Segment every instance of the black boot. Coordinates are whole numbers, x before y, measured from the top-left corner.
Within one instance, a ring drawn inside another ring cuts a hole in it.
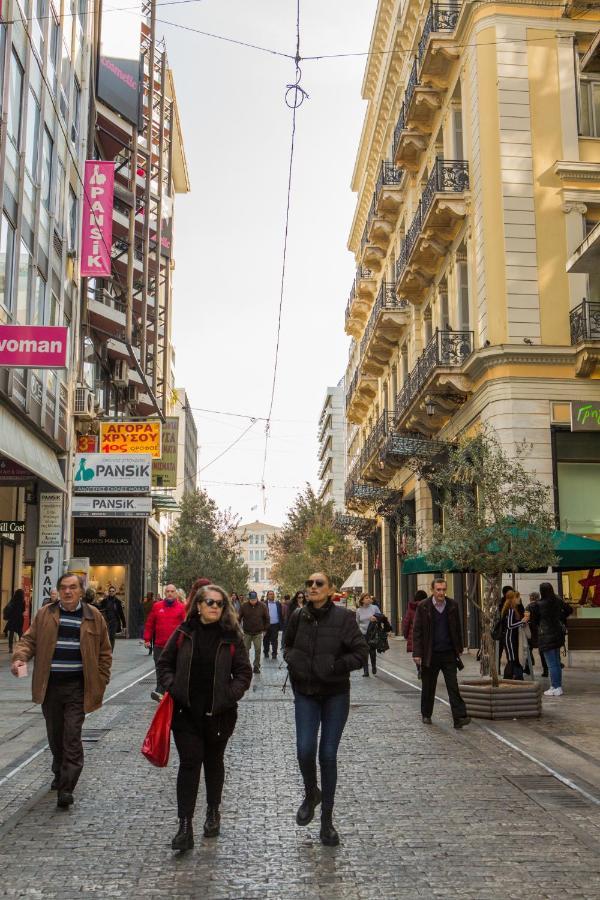
[[[327,846],[338,846],[340,841],[338,833],[334,827],[332,821],[332,810],[326,811],[322,809],[321,816],[321,820],[320,839],[323,844]]]
[[[218,805],[208,805],[207,808],[206,817],[204,825],[204,836],[208,838],[219,836],[220,831],[220,814]]]
[[[311,822],[314,816],[315,807],[321,802],[321,793],[320,788],[316,787],[306,791],[305,797],[301,805],[297,810],[296,821],[299,826],[306,826]]]
[[[194,843],[192,821],[192,817],[183,817],[179,819],[179,829],[172,841],[171,846],[174,851],[186,851],[191,849],[194,847]]]

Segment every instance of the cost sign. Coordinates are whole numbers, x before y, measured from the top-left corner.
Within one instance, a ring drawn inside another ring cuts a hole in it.
[[[157,420],[147,420],[145,421],[132,421],[102,422],[100,426],[100,451],[104,454],[146,454],[157,460],[161,458],[161,422]]]

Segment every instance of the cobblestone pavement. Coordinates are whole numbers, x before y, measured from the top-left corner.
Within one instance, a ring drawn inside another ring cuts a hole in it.
[[[153,768],[140,756],[139,747],[155,706],[149,699],[150,678],[127,690],[86,721],[86,764],[73,807],[66,812],[55,809],[55,795],[43,789],[0,827],[0,897],[69,899],[88,894],[103,898],[188,898],[240,900],[313,898],[354,900],[410,898],[519,899],[600,898],[600,807],[594,806],[474,726],[459,732],[452,728],[448,711],[437,703],[433,727],[420,722],[418,695],[413,689],[353,675],[351,715],[340,749],[340,773],[335,820],[343,841],[339,848],[323,848],[318,839],[318,818],[306,829],[295,827],[294,814],[302,792],[295,764],[293,710],[290,694],[281,692],[285,671],[268,661],[241,705],[238,726],[230,745],[221,837],[210,841],[201,838],[204,804],[198,801],[196,850],[178,858],[168,849],[176,824],[175,793],[176,751],[166,771]],[[12,779],[25,795],[32,777],[50,785],[47,751]]]

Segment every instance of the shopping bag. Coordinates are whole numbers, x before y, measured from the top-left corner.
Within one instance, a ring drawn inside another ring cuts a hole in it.
[[[168,765],[170,746],[170,736],[174,705],[170,693],[165,693],[159,704],[144,740],[141,750],[142,754],[154,765],[158,767],[164,767]]]

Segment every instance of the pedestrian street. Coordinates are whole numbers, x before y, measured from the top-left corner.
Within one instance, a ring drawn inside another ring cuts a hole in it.
[[[86,762],[72,808],[60,811],[49,788],[51,778],[49,752],[42,753],[7,782],[15,797],[12,809],[5,811],[0,828],[0,897],[69,899],[89,894],[102,898],[196,898],[238,900],[314,898],[474,898],[598,898],[600,894],[600,810],[491,737],[476,724],[454,731],[447,708],[437,702],[432,727],[421,724],[418,692],[404,684],[353,674],[350,718],[340,747],[338,793],[333,817],[342,839],[339,848],[324,848],[318,838],[318,817],[305,829],[295,826],[294,815],[303,793],[295,759],[293,705],[289,685],[284,694],[285,666],[267,660],[240,705],[238,725],[228,748],[221,835],[212,841],[202,837],[203,786],[196,813],[196,849],[179,857],[169,849],[176,826],[175,783],[178,757],[173,747],[168,769],[155,769],[141,756],[140,746],[156,705],[148,697],[155,681],[151,675],[121,693],[87,719],[84,728]],[[139,668],[144,651],[129,650]]]

